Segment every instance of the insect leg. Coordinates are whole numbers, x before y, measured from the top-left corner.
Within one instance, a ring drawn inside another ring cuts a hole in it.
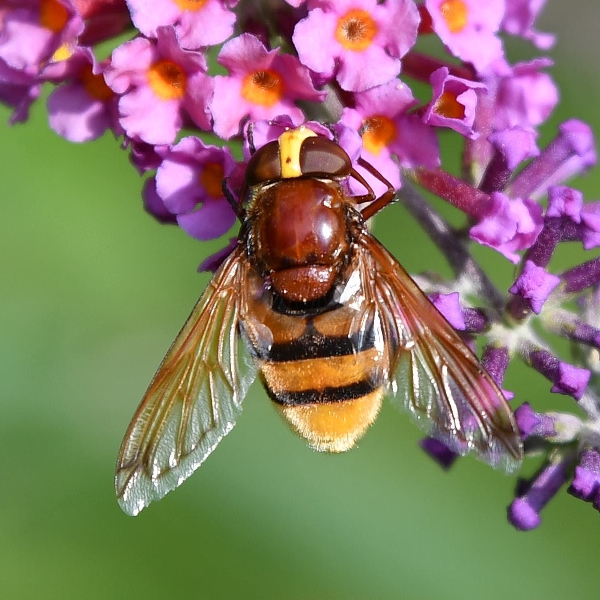
[[[375,199],[375,195],[372,189],[360,175],[353,170],[351,175],[361,183],[370,192],[364,201],[373,200],[370,204],[361,211],[362,216],[366,220],[370,218],[390,203],[394,201],[395,197],[395,191],[390,182],[369,163],[360,157],[357,163],[382,183],[388,188],[382,195]]]

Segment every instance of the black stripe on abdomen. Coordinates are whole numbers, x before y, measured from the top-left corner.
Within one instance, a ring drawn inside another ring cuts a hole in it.
[[[319,389],[310,389],[299,391],[292,391],[280,390],[277,394],[272,390],[266,381],[262,380],[268,395],[273,402],[281,405],[292,406],[312,404],[337,403],[355,399],[363,397],[375,391],[381,385],[374,385],[370,382],[366,380],[359,381],[345,386],[333,387],[326,387]]]

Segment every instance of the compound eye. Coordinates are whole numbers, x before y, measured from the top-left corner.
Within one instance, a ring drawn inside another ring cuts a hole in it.
[[[279,144],[277,140],[268,143],[259,149],[250,159],[246,168],[245,177],[246,185],[250,187],[270,181],[281,179],[281,167],[279,153]]]
[[[342,147],[333,141],[323,137],[308,137],[302,144],[300,152],[300,161],[301,171],[303,175],[320,176],[327,178],[338,177],[346,177],[350,175],[352,168],[352,164],[348,155]]]

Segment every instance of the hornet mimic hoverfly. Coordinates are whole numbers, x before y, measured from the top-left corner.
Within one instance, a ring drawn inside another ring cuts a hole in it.
[[[519,467],[523,450],[515,419],[500,390],[469,348],[391,254],[370,234],[365,221],[393,200],[394,188],[363,158],[357,163],[389,187],[379,199],[338,144],[303,127],[289,130],[254,153],[246,167],[244,200],[238,212],[242,225],[236,247],[219,268],[164,359],[133,418],[120,449],[116,473],[116,493],[124,512],[134,515],[181,484],[200,465],[235,424],[248,386],[257,372],[268,395],[288,423],[315,451],[342,452],[352,448],[376,417],[385,394],[396,405],[409,411],[427,432],[461,455],[473,449],[484,461],[509,471]],[[350,196],[343,185],[352,177],[368,191],[364,196]]]

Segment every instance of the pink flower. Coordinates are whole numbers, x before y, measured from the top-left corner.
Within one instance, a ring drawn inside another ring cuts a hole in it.
[[[542,208],[532,200],[511,199],[499,192],[495,192],[490,195],[491,201],[487,207],[485,216],[470,230],[470,237],[481,244],[491,247],[501,253],[512,262],[516,264],[520,258],[515,252],[532,246],[542,228]]]
[[[157,31],[160,26],[173,25],[178,37],[181,48],[188,49],[196,49],[221,43],[233,34],[236,15],[231,9],[236,3],[222,0],[206,0],[202,1],[184,0],[127,0],[127,4],[131,12],[131,17],[136,27],[145,35],[149,37],[156,37]]]
[[[310,10],[308,16],[296,25],[293,36],[293,40],[301,62],[312,70],[328,79],[335,77],[343,90],[360,92],[394,79],[401,70],[401,59],[415,43],[419,20],[418,12],[412,0],[388,0],[380,4],[375,0],[338,0]]]
[[[432,99],[423,117],[423,121],[428,124],[447,127],[456,131],[467,138],[474,138],[478,135],[473,130],[478,99],[477,90],[485,90],[485,85],[450,75],[448,67],[442,67],[433,72],[430,78],[432,89]]]
[[[64,82],[53,90],[47,101],[50,127],[58,134],[73,142],[89,141],[100,137],[109,127],[119,136],[122,132],[117,120],[117,97],[106,84],[102,74],[105,66],[98,64],[89,48],[78,48],[72,56],[61,64],[55,63],[44,71],[44,78],[51,81]]]
[[[201,240],[206,240],[218,237],[230,229],[237,216],[222,191],[222,181],[235,170],[235,162],[229,149],[206,145],[197,137],[184,137],[166,155],[156,174],[156,191],[168,211],[176,216],[178,224],[191,236]]]
[[[494,123],[494,129],[499,130],[519,126],[525,129],[535,129],[547,119],[557,103],[559,98],[556,86],[549,75],[540,70],[553,64],[551,60],[542,58],[513,65],[511,75],[502,77],[498,84],[496,98],[496,109]]]
[[[541,33],[535,30],[533,26],[538,15],[545,4],[547,0],[506,0],[506,8],[504,17],[502,23],[502,29],[507,32],[516,36],[520,36],[533,42],[538,48],[546,50],[550,48],[554,44],[555,36],[551,34]]]
[[[407,111],[417,103],[409,89],[403,82],[393,81],[354,95],[354,108],[345,108],[340,122],[358,131],[363,131],[363,158],[373,166],[397,189],[401,186],[398,162],[405,168],[413,168],[420,166],[435,167],[439,165],[439,151],[435,131],[421,121],[417,115],[410,115]],[[385,190],[383,183],[369,179],[377,195]]]
[[[24,0],[19,2],[17,8],[6,9],[2,17],[0,32],[0,58],[11,68],[33,74],[37,73],[52,59],[54,54],[62,48],[67,48],[72,51],[77,44],[77,37],[84,31],[84,23],[69,0]]]
[[[214,130],[220,137],[230,138],[239,132],[242,121],[248,117],[252,120],[271,119],[279,115],[288,115],[295,126],[305,121],[303,113],[295,104],[298,99],[317,101],[324,99],[324,94],[315,89],[310,78],[309,71],[293,56],[280,54],[278,50],[268,51],[259,39],[249,34],[244,34],[231,40],[224,45],[216,60],[230,71],[230,76],[215,76],[214,95],[210,108],[214,119]]]
[[[105,72],[106,82],[113,91],[121,96],[118,105],[121,125],[130,138],[153,144],[169,144],[174,141],[186,118],[190,118],[200,129],[210,130],[210,116],[208,105],[212,92],[212,80],[205,74],[206,64],[203,54],[183,50],[179,47],[174,29],[170,26],[158,28],[156,42],[143,38],[137,38],[120,46],[113,52],[110,65]]]
[[[504,13],[504,0],[487,0],[483,2],[479,0],[426,0],[425,5],[432,21],[432,28],[453,55],[472,64],[479,73],[489,71],[493,63],[503,59],[503,49],[501,40],[496,36],[501,24]]]
[[[512,128],[496,131],[488,136],[488,140],[497,152],[502,155],[508,169],[515,170],[521,162],[539,155],[539,150],[535,142],[535,135],[534,131],[516,126]]]

